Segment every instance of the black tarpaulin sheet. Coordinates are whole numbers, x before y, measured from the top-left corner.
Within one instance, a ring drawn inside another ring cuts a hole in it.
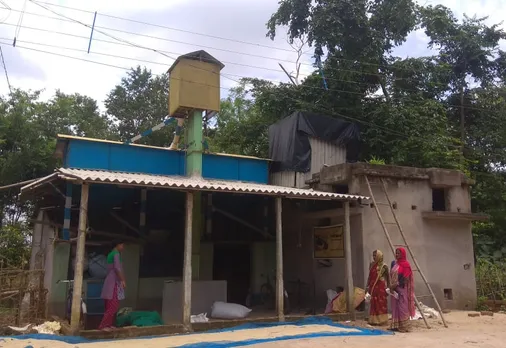
[[[350,162],[356,161],[358,154],[358,147],[360,136],[359,127],[353,123],[313,113],[297,111],[285,118],[269,127],[269,156],[274,162],[272,169],[274,171],[286,171],[309,172],[311,163],[311,149],[309,137],[317,138],[332,143],[336,145],[345,146],[347,150],[347,160]]]

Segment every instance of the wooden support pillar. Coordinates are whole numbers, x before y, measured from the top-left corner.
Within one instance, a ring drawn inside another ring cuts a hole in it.
[[[182,317],[183,324],[186,330],[191,331],[191,323],[190,319],[191,315],[191,301],[192,279],[192,246],[193,212],[193,193],[188,191],[186,195],[185,228],[184,251],[183,280],[183,293],[182,297],[183,309],[183,319]]]
[[[350,206],[349,202],[344,202],[344,231],[345,253],[345,265],[347,302],[348,313],[349,312],[351,316],[351,320],[355,320],[354,295],[354,289],[352,267],[351,235],[350,224]]]
[[[282,197],[276,197],[276,202],[275,206],[276,212],[276,301],[279,321],[285,321],[284,312],[284,292],[283,269],[283,260],[282,237]]]
[[[202,200],[202,192],[192,192],[193,199],[192,228],[192,280],[200,280],[200,247],[202,236],[203,227]]]
[[[77,240],[76,260],[74,274],[73,294],[71,312],[71,333],[76,336],[79,332],[81,310],[81,301],[83,285],[83,265],[85,250],[87,217],[88,207],[89,185],[84,182],[81,187],[81,197],[79,215],[78,235]]]

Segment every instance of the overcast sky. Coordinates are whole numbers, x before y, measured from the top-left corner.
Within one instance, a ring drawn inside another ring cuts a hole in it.
[[[221,95],[226,96],[228,89],[241,77],[257,77],[277,81],[287,81],[287,77],[278,66],[279,61],[289,70],[294,70],[296,55],[286,42],[286,34],[280,31],[274,42],[265,37],[266,29],[265,24],[278,5],[278,0],[91,0],[84,1],[70,0],[48,0],[40,4],[58,13],[52,13],[30,1],[26,1],[26,10],[18,29],[16,49],[12,44],[25,0],[1,0],[13,10],[0,9],[0,39],[11,85],[23,89],[45,89],[44,98],[50,97],[57,88],[67,93],[80,93],[93,97],[101,104],[110,90],[119,82],[127,69],[138,64],[145,65],[157,74],[165,72],[174,60],[170,58],[203,48],[224,63]],[[499,23],[506,12],[506,2],[502,0],[448,0],[430,1],[420,0],[429,4],[443,4],[453,9],[458,16],[467,15],[489,16],[489,23]],[[397,50],[399,56],[416,56],[427,54],[427,39],[423,33],[418,32],[411,35],[407,43]],[[63,18],[59,14],[92,25],[94,11],[98,12],[96,28],[117,38],[141,46],[167,52],[166,55],[120,42],[95,31],[89,55],[87,52],[90,28]],[[2,70],[0,70],[0,94],[8,93],[8,85]],[[168,27],[164,28],[107,17],[102,15],[110,15]],[[116,66],[106,66],[57,56],[65,55]],[[86,10],[80,11],[50,5],[50,3]],[[303,66],[303,74],[310,72],[311,66]],[[34,51],[27,48],[56,53],[56,55]],[[305,63],[311,63],[311,55],[305,55]],[[130,58],[126,59],[105,55],[112,55]],[[125,33],[120,31],[136,33],[144,36]],[[201,33],[210,36],[198,35],[189,32]],[[226,38],[230,40],[215,38],[209,36]]]

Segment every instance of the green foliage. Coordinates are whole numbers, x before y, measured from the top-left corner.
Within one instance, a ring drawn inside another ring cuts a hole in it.
[[[267,22],[267,36],[274,38],[278,28],[288,29],[289,41],[305,39],[321,59],[328,86],[325,91],[319,72],[311,73],[297,85],[282,83],[278,84],[260,79],[243,79],[222,101],[219,116],[206,122],[205,137],[212,151],[268,157],[268,126],[298,110],[318,113],[354,122],[361,127],[361,160],[371,163],[458,169],[477,180],[472,191],[473,210],[491,215],[490,221],[473,225],[475,249],[480,259],[495,263],[502,262],[506,254],[506,95],[506,53],[500,49],[499,43],[506,35],[498,25],[487,26],[483,18],[457,19],[450,9],[443,6],[419,6],[410,0],[281,0],[278,9]],[[167,75],[155,76],[147,68],[135,67],[110,92],[105,101],[106,112],[100,111],[95,100],[78,94],[67,95],[59,91],[46,103],[39,99],[40,92],[14,90],[9,96],[0,98],[0,186],[45,175],[51,172],[56,164],[53,155],[56,133],[122,140],[126,140],[160,123],[167,115],[168,89]],[[33,213],[35,202],[19,204],[16,190],[0,190],[0,227],[14,226]],[[428,35],[433,52],[430,56],[414,58],[399,58],[392,53],[415,29],[421,29]],[[168,126],[142,139],[140,143],[167,147],[172,142],[174,126]]]
[[[106,98],[105,102],[107,116],[113,120],[114,125],[111,132],[123,142],[154,126],[162,122],[166,117],[168,113],[168,75],[164,74],[159,76],[154,75],[148,70],[139,66],[128,72],[126,77],[122,78],[121,83],[115,86]],[[173,138],[174,126],[168,126],[140,140],[139,143],[156,146],[169,146]]]
[[[246,89],[246,84],[244,81],[243,84],[230,90],[229,96],[221,102],[221,109],[217,118],[215,132],[210,145],[212,151],[263,157],[268,157],[268,149],[267,128],[269,124],[263,120],[254,102],[250,97]]]
[[[478,258],[476,265],[476,272],[477,290],[479,298],[478,305],[483,307],[486,300],[506,300],[506,263],[504,262],[504,258],[500,261],[493,262],[483,258]]]
[[[373,155],[369,161],[366,162],[370,164],[381,165],[386,165],[385,160],[377,158],[374,156]]]
[[[89,97],[78,94],[68,95],[57,90],[55,95],[45,106],[44,111],[38,120],[41,130],[46,137],[50,138],[54,138],[55,134],[66,134],[94,138],[112,138],[116,137],[111,133],[111,122],[103,115],[100,112],[96,101]]]
[[[30,234],[27,226],[20,224],[14,224],[0,227],[0,262],[5,269],[6,267],[13,268],[24,268],[27,264],[29,260],[29,242]]]

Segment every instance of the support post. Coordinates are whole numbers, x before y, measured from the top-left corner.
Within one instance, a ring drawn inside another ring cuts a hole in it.
[[[203,146],[202,141],[203,137],[202,132],[203,125],[202,110],[195,110],[192,116],[188,120],[188,126],[187,131],[188,137],[186,140],[188,145],[186,159],[186,175],[192,177],[190,176],[202,177],[202,166]]]
[[[354,289],[352,267],[351,235],[350,224],[350,202],[344,202],[344,231],[345,253],[346,281],[347,303],[348,312],[349,312],[351,316],[351,321],[356,319],[355,313],[354,302]]]
[[[140,219],[139,228],[141,233],[145,236],[146,234],[146,219],[147,199],[147,189],[141,189],[141,193],[140,212]]]
[[[186,195],[185,228],[184,251],[183,280],[183,296],[182,300],[183,304],[183,324],[186,330],[191,331],[191,323],[190,319],[191,315],[191,301],[192,279],[192,242],[193,208],[193,193],[188,191]]]
[[[279,321],[285,321],[284,312],[284,292],[283,269],[283,261],[282,238],[282,197],[276,197],[276,260],[276,301]]]
[[[187,137],[186,141],[188,146],[186,154],[186,176],[201,178],[202,176],[203,138],[203,110],[195,110],[192,115],[188,118]],[[194,279],[199,279],[200,261],[200,245],[202,229],[203,225],[202,220],[201,192],[193,192],[193,223],[192,228],[193,232],[193,258],[193,271],[192,275]]]
[[[62,235],[63,240],[70,240],[70,233],[69,228],[70,230],[71,217],[72,195],[73,184],[69,182],[67,182],[66,187],[66,192],[65,203],[64,214],[63,233],[63,237]]]
[[[87,215],[88,207],[89,185],[85,183],[82,183],[81,190],[81,196],[79,218],[76,258],[74,277],[73,292],[71,312],[71,333],[76,336],[79,332],[81,310],[81,302],[83,283],[83,263],[85,251],[86,231]]]

